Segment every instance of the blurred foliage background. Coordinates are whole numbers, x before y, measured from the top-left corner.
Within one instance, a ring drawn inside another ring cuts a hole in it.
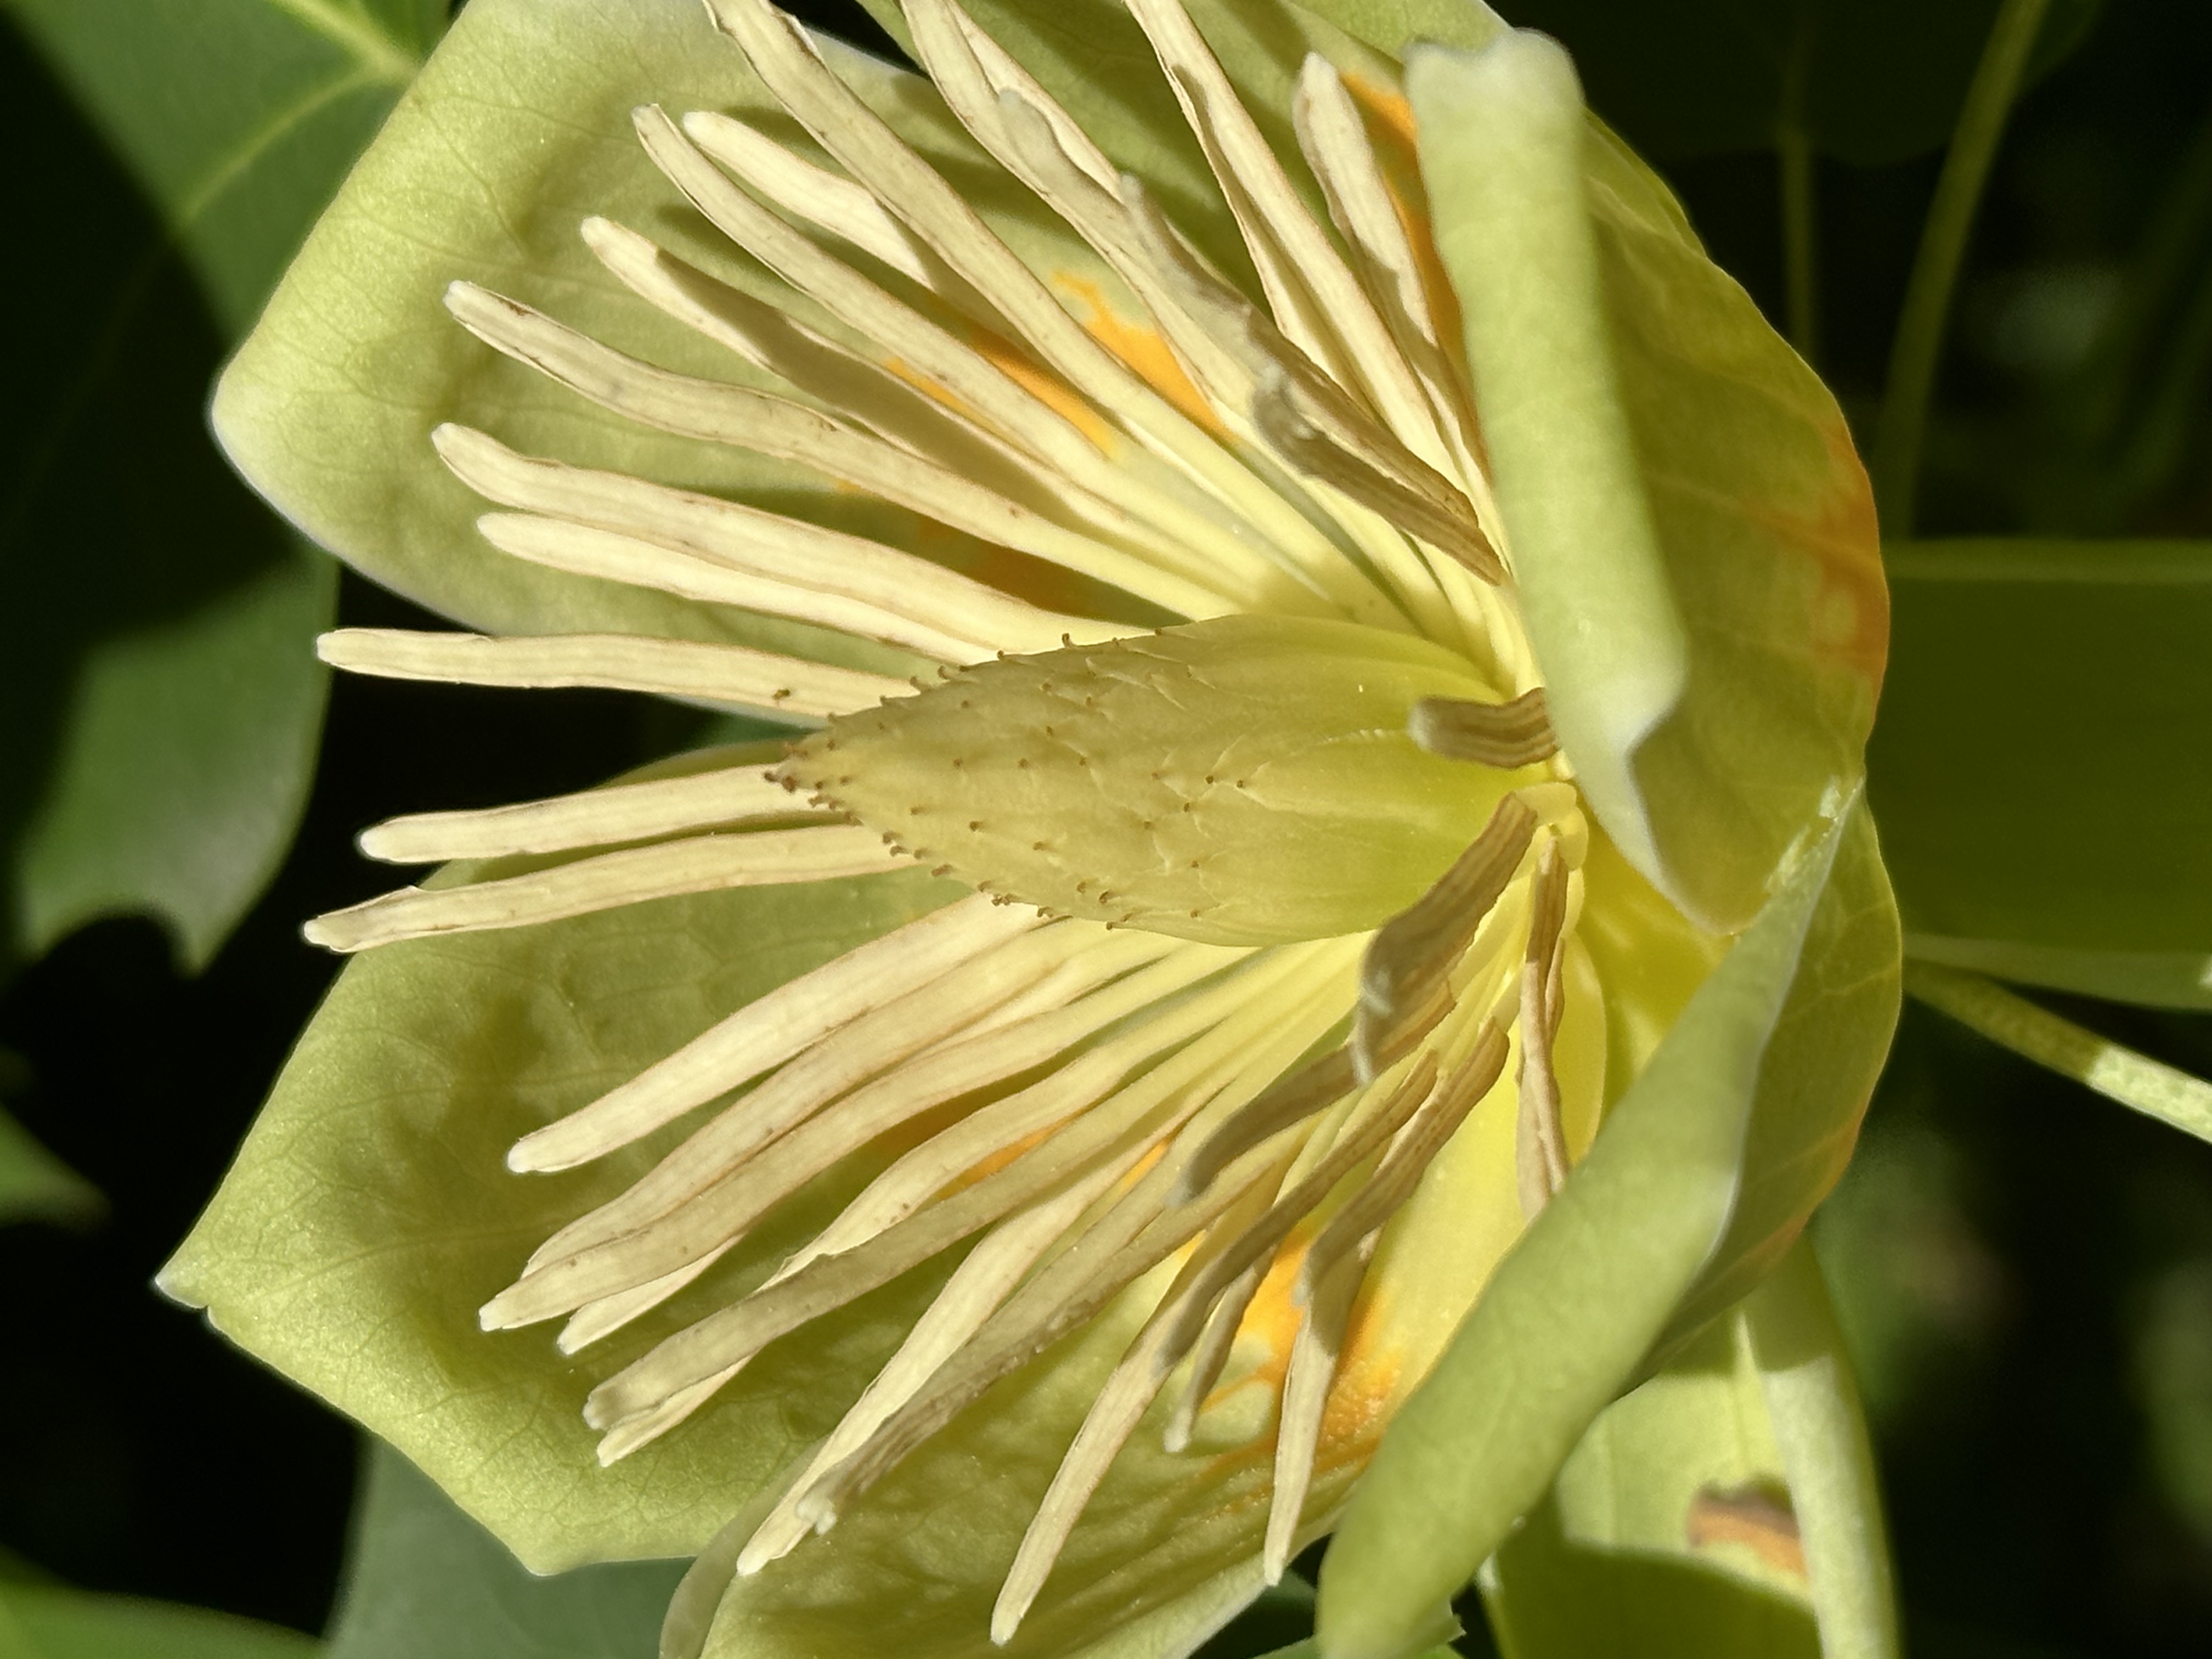
[[[8,284],[9,392],[0,414],[0,1232],[8,1364],[0,1367],[0,1652],[304,1652],[281,1632],[64,1599],[62,1586],[188,1603],[310,1633],[325,1630],[343,1577],[356,1484],[378,1494],[356,1538],[340,1656],[477,1651],[462,1636],[494,1620],[514,1656],[648,1653],[667,1570],[619,1569],[590,1586],[529,1583],[396,1461],[367,1464],[350,1430],[157,1298],[149,1280],[210,1191],[336,963],[299,941],[297,921],[376,890],[349,838],[376,817],[569,790],[698,739],[700,717],[589,691],[514,697],[358,680],[327,687],[307,641],[330,621],[404,626],[424,619],[305,548],[230,477],[204,427],[206,386],[318,209],[445,22],[444,0],[0,0],[0,125],[21,204]],[[1856,1164],[1820,1220],[1819,1245],[1853,1346],[1879,1443],[1912,1650],[1962,1659],[2202,1654],[2212,1632],[2212,1150],[2123,1111],[1911,1004]],[[2055,0],[1976,224],[1941,362],[1919,503],[1922,533],[2212,536],[2212,9],[2194,0]],[[1839,390],[1868,450],[1922,222],[1996,0],[1501,0],[1512,21],[1552,29],[1575,50],[1595,105],[1673,179],[1711,248]],[[2212,1018],[2051,1000],[2097,1029],[2200,1073],[2212,1069]],[[1249,1654],[1297,1626],[1294,1605],[1249,1614],[1212,1651]],[[2078,787],[2124,811],[2126,783],[2083,759]],[[881,45],[857,9],[816,4],[802,14]],[[436,1559],[466,1597],[440,1603],[415,1567]]]

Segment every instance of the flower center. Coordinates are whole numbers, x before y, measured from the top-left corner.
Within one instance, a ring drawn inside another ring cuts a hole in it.
[[[781,775],[820,805],[850,812],[902,851],[984,891],[1069,915],[1221,945],[1273,945],[1365,931],[1413,904],[1480,830],[1508,789],[1540,780],[1534,766],[1469,765],[1425,750],[1409,730],[1414,708],[1494,711],[1504,701],[1465,659],[1421,639],[1336,622],[1233,617],[1085,647],[1006,659],[948,673],[943,684],[840,720],[794,750]]]
[[[586,1411],[611,1462],[675,1429],[778,1340],[964,1248],[935,1299],[741,1551],[741,1573],[784,1555],[992,1387],[1159,1272],[1166,1281],[1068,1449],[1006,1583],[993,1633],[1012,1634],[1113,1460],[1174,1378],[1169,1447],[1189,1443],[1226,1378],[1278,1378],[1265,1561],[1278,1577],[1305,1532],[1316,1475],[1357,1468],[1407,1369],[1362,1353],[1356,1319],[1385,1230],[1473,1116],[1510,1158],[1522,1213],[1547,1202],[1597,1117],[1607,1048],[1595,972],[1574,941],[1589,839],[1520,622],[1463,371],[1409,180],[1389,177],[1346,75],[1317,55],[1301,69],[1291,124],[1335,231],[1324,229],[1175,0],[1132,0],[1247,242],[1268,307],[1236,289],[1038,85],[949,0],[910,0],[915,49],[969,135],[1060,216],[1096,262],[1073,271],[1034,269],[764,0],[710,0],[763,84],[836,165],[807,161],[727,115],[638,112],[646,152],[704,218],[788,289],[772,304],[605,220],[584,227],[592,252],[640,298],[801,394],[683,374],[627,356],[518,301],[457,283],[447,305],[484,342],[630,421],[772,457],[933,525],[982,568],[1056,569],[1026,596],[857,535],[669,485],[515,453],[484,433],[441,428],[439,453],[464,483],[507,510],[481,522],[502,550],[556,568],[839,631],[864,671],[726,645],[611,635],[511,641],[349,630],[325,641],[330,659],[371,672],[506,684],[617,685],[750,708],[823,725],[788,753],[490,813],[437,815],[380,826],[364,845],[395,859],[605,849],[544,871],[392,896],[319,921],[313,935],[343,950],[722,887],[862,876],[923,862],[976,890],[746,1006],[639,1075],[514,1146],[515,1170],[568,1170],[702,1115],[647,1173],[553,1235],[481,1313],[489,1329],[562,1318],[566,1352],[653,1318],[805,1192],[843,1205],[801,1245],[605,1378]],[[1104,284],[1124,313],[1088,328],[1065,298]],[[1350,1389],[1362,1429],[1327,1445],[1331,1399]],[[884,669],[935,668],[910,696]]]

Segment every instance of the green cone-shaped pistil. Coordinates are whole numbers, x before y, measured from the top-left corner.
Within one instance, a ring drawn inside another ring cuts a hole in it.
[[[1262,945],[1340,934],[1375,926],[1416,900],[1480,830],[1501,794],[1534,776],[1444,759],[1420,750],[1406,732],[1410,709],[1425,696],[1503,702],[1468,660],[1426,641],[1346,623],[1234,616],[1117,641],[981,664],[923,692],[841,720],[793,751],[785,777],[886,834],[900,847],[984,890],[1062,913],[1217,943]]]

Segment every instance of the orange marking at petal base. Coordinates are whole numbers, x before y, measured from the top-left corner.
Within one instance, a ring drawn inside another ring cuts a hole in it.
[[[1003,1147],[977,1162],[946,1185],[936,1196],[939,1200],[972,1186],[1011,1164],[1029,1151],[1041,1145],[1057,1131],[1058,1126],[1049,1126]]]
[[[1816,599],[1813,640],[1815,659],[1849,668],[1866,683],[1869,709],[1879,693],[1886,672],[1891,607],[1881,558],[1880,532],[1870,485],[1839,414],[1820,433],[1843,485],[1820,520],[1808,526],[1803,543],[1820,565],[1823,587]]]
[[[968,343],[1007,377],[1071,423],[1094,445],[1111,455],[1116,436],[1109,422],[1079,392],[1036,362],[1014,344],[994,333],[979,329],[972,331]]]
[[[1228,436],[1214,410],[1190,378],[1164,336],[1152,327],[1127,320],[1111,305],[1097,283],[1086,278],[1060,272],[1051,278],[1056,288],[1079,303],[1087,313],[1080,319],[1085,330],[1176,408],[1216,436]]]
[[[1431,216],[1419,173],[1416,125],[1409,101],[1400,89],[1376,82],[1355,72],[1345,71],[1342,78],[1348,92],[1367,118],[1370,135],[1386,190],[1413,253],[1417,274],[1441,349],[1465,380],[1462,323],[1456,295],[1435,246]],[[1479,429],[1468,434],[1479,463],[1486,466],[1487,459]]]
[[[1238,1343],[1256,1342],[1265,1346],[1266,1357],[1249,1371],[1242,1374],[1236,1387],[1256,1380],[1279,1390],[1285,1376],[1291,1347],[1304,1319],[1304,1310],[1293,1301],[1293,1292],[1312,1232],[1306,1228],[1305,1236],[1282,1248],[1254,1294],[1238,1328]]]
[[[1340,66],[1340,76],[1347,91],[1374,122],[1377,124],[1410,155],[1416,148],[1416,125],[1409,100],[1401,88],[1379,82],[1356,70],[1346,70]]]
[[[965,419],[981,424],[975,410],[963,400],[954,396],[940,383],[909,365],[902,359],[894,356],[883,358],[881,366],[899,380],[921,393],[933,402]]]
[[[1699,1491],[1691,1505],[1685,1522],[1686,1540],[1693,1549],[1717,1544],[1736,1544],[1750,1550],[1768,1566],[1802,1579],[1808,1576],[1798,1521],[1785,1495],[1778,1496],[1757,1482],[1729,1489],[1708,1485]]]
[[[1380,1437],[1382,1426],[1400,1398],[1407,1358],[1401,1346],[1382,1341],[1385,1325],[1379,1304],[1383,1288],[1371,1274],[1354,1304],[1341,1348],[1338,1370],[1325,1411],[1322,1438],[1322,1457],[1332,1448],[1359,1448],[1362,1456]]]

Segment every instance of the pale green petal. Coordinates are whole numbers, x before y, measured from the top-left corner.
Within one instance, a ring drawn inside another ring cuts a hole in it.
[[[1402,58],[1409,46],[1418,40],[1468,49],[1485,47],[1510,26],[1482,0],[1312,0],[1302,8],[1387,56]]]
[[[1714,1327],[1674,1364],[1601,1415],[1563,1467],[1549,1495],[1501,1548],[1480,1580],[1495,1632],[1512,1659],[1816,1659],[1820,1648],[1783,1459],[1739,1318]]]
[[[1581,1433],[1674,1329],[1688,1335],[1701,1308],[1717,1313],[1784,1251],[1839,1166],[1886,1046],[1897,1005],[1897,931],[1865,813],[1856,808],[1806,855],[1787,885],[1692,997],[1569,1181],[1507,1258],[1435,1370],[1400,1413],[1359,1490],[1324,1570],[1320,1626],[1331,1659],[1393,1655],[1428,1611],[1458,1589],[1540,1497]]]
[[[1407,70],[1437,244],[1461,301],[1476,396],[1530,636],[1550,687],[1553,720],[1593,807],[1632,861],[1700,921],[1728,931],[1747,923],[1807,824],[1853,787],[1882,669],[1887,613],[1869,494],[1834,400],[1730,279],[1706,258],[1650,174],[1585,118],[1571,67],[1555,44],[1518,33],[1480,52],[1418,49]]]
[[[615,0],[587,5],[475,0],[460,15],[316,228],[217,390],[213,420],[227,453],[251,483],[312,537],[372,577],[458,619],[494,632],[612,630],[744,641],[823,660],[907,673],[910,659],[838,633],[554,571],[495,552],[472,527],[487,504],[449,476],[430,451],[430,431],[442,421],[475,424],[523,451],[742,498],[988,574],[998,550],[791,465],[635,426],[489,350],[445,313],[447,285],[465,278],[535,305],[617,347],[677,370],[755,386],[781,385],[660,314],[616,283],[580,241],[579,224],[595,213],[621,221],[736,285],[769,295],[788,294],[714,234],[651,166],[631,129],[631,110],[644,103],[736,113],[783,137],[796,134],[695,0]],[[940,165],[1000,232],[1107,335],[1137,325],[1132,302],[1059,221],[984,158],[920,77],[830,44],[830,59],[903,137]],[[800,313],[837,332],[816,307]]]
[[[2201,1008],[2212,1006],[2212,775],[2205,743],[2212,711],[2212,543],[2018,540],[1911,543],[1887,550],[1897,620],[1888,696],[1869,755],[1869,787],[1915,957],[2006,978],[2125,1001]]]
[[[556,1571],[598,1559],[693,1553],[805,1443],[826,1431],[901,1337],[928,1284],[904,1281],[825,1322],[822,1339],[752,1367],[678,1436],[601,1471],[580,1410],[590,1387],[674,1328],[750,1284],[850,1191],[841,1176],[828,1176],[670,1309],[571,1362],[556,1353],[551,1327],[487,1335],[476,1315],[550,1233],[622,1188],[668,1146],[671,1132],[586,1169],[557,1176],[515,1176],[502,1160],[517,1136],[587,1102],[769,989],[945,901],[949,885],[901,874],[656,902],[535,927],[388,946],[352,961],[305,1034],[216,1198],[161,1277],[168,1294],[205,1309],[218,1330],[395,1444],[536,1571]]]

